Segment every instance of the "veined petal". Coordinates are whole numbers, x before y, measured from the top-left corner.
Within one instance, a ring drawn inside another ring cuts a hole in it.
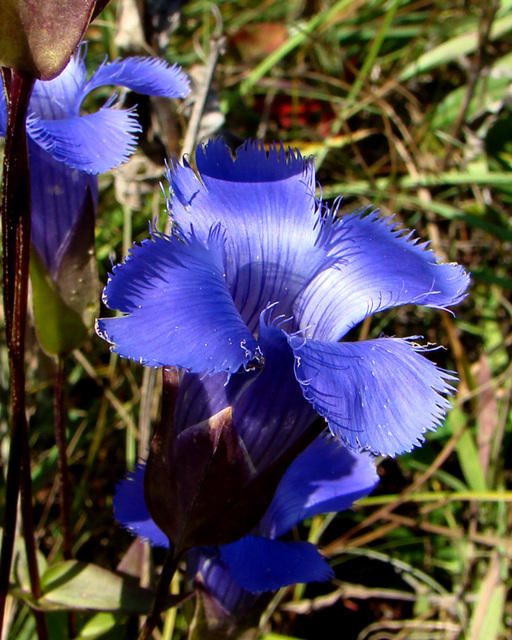
[[[86,70],[84,60],[86,48],[83,44],[76,55],[72,57],[63,71],[55,79],[48,81],[36,81],[33,90],[30,101],[30,114],[42,120],[55,120],[79,115],[80,101],[80,95],[86,79]]]
[[[63,246],[68,235],[79,217],[89,192],[96,203],[97,197],[97,177],[71,168],[56,160],[28,138],[29,147],[32,209],[31,241],[51,274],[58,265],[59,251]]]
[[[136,140],[135,133],[141,130],[133,110],[123,110],[107,106],[92,114],[56,120],[43,120],[33,117],[27,118],[27,130],[32,140],[56,159],[72,168],[92,174],[103,173],[125,162],[135,150]]]
[[[114,515],[117,521],[134,535],[142,537],[150,541],[152,545],[168,548],[169,544],[168,538],[157,526],[151,518],[147,509],[144,498],[144,480],[145,464],[137,464],[133,473],[128,473],[124,480],[117,484],[113,501]]]
[[[84,86],[80,99],[82,100],[85,95],[94,89],[106,85],[122,86],[139,93],[148,95],[175,98],[184,97],[190,92],[189,79],[177,64],[171,66],[163,59],[144,57],[130,57],[109,63],[103,63]]]
[[[101,319],[97,321],[97,333],[113,345],[113,350],[122,356],[141,361],[149,366],[175,366],[199,373],[224,371],[233,373],[261,355],[257,343],[243,322],[232,301],[224,276],[222,256],[224,240],[218,227],[211,232],[206,244],[192,236],[185,245],[178,238],[154,234],[152,238],[133,248],[125,263],[116,266],[104,291],[104,301],[111,308],[127,313],[125,317]]]
[[[313,163],[290,150],[287,155],[283,148],[272,147],[268,152],[257,143],[248,143],[238,149],[236,159],[232,158],[229,150],[221,140],[216,140],[197,150],[196,157],[199,179],[188,165],[171,167],[167,175],[171,185],[170,206],[172,217],[186,234],[192,224],[196,233],[205,238],[211,225],[220,222],[226,230],[226,276],[236,305],[251,330],[257,329],[260,314],[269,303],[279,302],[279,313],[291,316],[291,303],[324,263],[326,255],[323,227],[324,223],[315,198],[315,173]]]
[[[411,238],[412,233],[405,233],[387,219],[371,214],[365,215],[357,213],[335,220],[333,232],[329,242],[329,255],[336,260],[317,274],[297,298],[293,306],[293,312],[299,320],[301,329],[307,329],[306,336],[319,340],[338,340],[368,315],[391,307],[410,303],[443,309],[458,303],[464,298],[469,282],[469,276],[460,265],[452,264],[441,264],[432,251],[426,250],[426,244]]]
[[[393,455],[410,450],[423,441],[423,432],[438,427],[451,403],[441,394],[450,394],[454,389],[449,383],[455,379],[453,375],[440,369],[421,354],[421,347],[403,339],[387,338],[355,343],[338,343],[314,341],[292,336],[289,340],[295,355],[295,372],[306,398],[327,421],[333,434],[352,448],[369,450],[377,454]]]
[[[259,337],[259,344],[265,359],[265,366],[261,372],[233,406],[233,420],[244,442],[253,462],[258,469],[264,469],[297,440],[316,417],[315,413],[304,399],[293,373],[293,353],[287,342],[285,333],[280,329],[265,323],[265,314],[261,315]]]
[[[257,529],[260,535],[275,538],[283,536],[294,526],[305,519],[322,513],[343,511],[347,509],[357,500],[369,494],[378,485],[378,476],[373,458],[367,453],[354,452],[337,442],[329,435],[325,434],[317,438],[292,464],[281,481],[271,504]]]
[[[312,544],[304,542],[285,542],[249,535],[231,544],[219,547],[222,560],[229,569],[230,573],[240,586],[254,593],[275,590],[291,584],[324,581],[331,579],[334,575],[332,569],[323,557]]]
[[[179,392],[176,417],[176,427],[179,433],[186,427],[202,421],[228,406],[232,406],[233,421],[256,468],[261,471],[270,464],[303,433],[316,417],[315,411],[305,399],[294,375],[294,356],[283,331],[275,327],[266,325],[263,314],[260,326],[259,344],[265,363],[260,371],[248,372],[244,371],[231,376],[228,383],[224,374],[208,377],[184,376]]]

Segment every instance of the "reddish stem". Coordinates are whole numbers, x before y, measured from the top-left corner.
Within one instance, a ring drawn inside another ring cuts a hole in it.
[[[28,427],[25,410],[25,377],[24,362],[30,245],[30,180],[25,120],[34,78],[4,69],[2,73],[7,90],[8,116],[5,139],[3,183],[1,204],[2,226],[4,312],[9,359],[12,424],[6,487],[5,511],[0,560],[0,636],[3,628],[4,612],[13,554],[18,498],[22,484],[22,504],[23,526],[32,593],[36,599],[41,595],[36,557],[36,548],[32,519],[32,503]],[[34,612],[40,640],[48,638],[44,615],[39,612]]]

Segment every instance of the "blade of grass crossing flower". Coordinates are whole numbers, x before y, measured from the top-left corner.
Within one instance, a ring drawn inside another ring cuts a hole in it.
[[[325,199],[342,195],[357,195],[364,194],[371,198],[372,194],[385,192],[394,186],[404,189],[415,189],[419,187],[450,186],[466,186],[471,184],[486,185],[493,187],[510,186],[512,179],[510,172],[490,172],[480,169],[473,171],[451,171],[432,174],[420,174],[417,178],[409,175],[402,177],[394,182],[388,178],[377,178],[371,183],[365,180],[334,184],[323,188],[323,195]]]
[[[503,241],[512,241],[512,231],[503,226],[501,226],[489,222],[483,217],[464,212],[461,208],[455,207],[447,203],[434,200],[428,202],[407,194],[399,194],[396,198],[396,203],[405,206],[414,206],[421,210],[429,210],[449,220],[459,220],[474,228],[481,229]]]

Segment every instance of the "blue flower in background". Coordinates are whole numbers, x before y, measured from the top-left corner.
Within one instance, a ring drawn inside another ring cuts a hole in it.
[[[204,375],[223,371],[227,377],[240,370],[271,366],[271,352],[277,342],[291,364],[283,373],[290,389],[298,387],[311,407],[327,420],[331,432],[350,447],[391,455],[409,450],[423,440],[423,433],[438,426],[450,404],[443,394],[450,394],[453,375],[438,368],[422,354],[426,349],[412,339],[382,338],[353,343],[340,341],[349,330],[371,314],[395,306],[411,303],[443,309],[463,300],[470,278],[458,264],[441,264],[430,250],[388,220],[363,211],[337,217],[337,211],[316,200],[314,162],[273,147],[268,153],[257,144],[249,143],[239,149],[235,160],[221,140],[215,140],[196,152],[197,176],[188,164],[172,166],[167,175],[170,183],[169,208],[176,228],[171,238],[156,232],[133,250],[125,263],[116,266],[104,291],[105,304],[127,315],[98,320],[97,331],[121,355],[152,366],[173,366]],[[276,320],[268,323],[269,306]]]
[[[134,109],[123,110],[115,106],[115,95],[96,113],[82,115],[81,108],[83,100],[92,90],[105,85],[119,85],[144,94],[169,97],[183,97],[189,93],[188,79],[178,67],[168,65],[165,61],[151,58],[130,58],[102,64],[88,81],[84,61],[85,49],[83,45],[61,74],[50,82],[36,81],[30,101],[27,125],[32,197],[32,242],[51,274],[56,271],[63,248],[69,235],[85,206],[90,202],[95,210],[97,198],[97,174],[107,171],[126,161],[135,150],[137,132],[141,130]],[[0,135],[5,135],[7,112],[3,91],[0,100]]]
[[[317,514],[346,510],[357,500],[371,492],[379,481],[372,458],[368,454],[352,452],[338,443],[329,441],[333,438],[325,434],[316,439],[292,464],[282,479],[266,514],[252,533],[233,543],[214,548],[197,548],[188,554],[189,574],[201,573],[204,586],[232,614],[242,613],[254,604],[254,594],[297,583],[327,580],[334,576],[332,570],[322,555],[310,543],[280,540],[292,527]],[[157,546],[168,546],[167,538],[151,519],[144,501],[143,487],[144,465],[140,464],[118,487],[114,501],[115,518],[134,534],[144,537]]]

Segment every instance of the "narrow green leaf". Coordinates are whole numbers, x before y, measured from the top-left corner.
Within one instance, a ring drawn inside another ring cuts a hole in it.
[[[16,537],[14,545],[14,553],[10,580],[12,588],[25,594],[31,594],[31,585],[26,555],[25,543],[22,537]],[[45,558],[41,552],[37,550],[37,561],[39,572],[41,573],[47,570],[47,563]]]
[[[499,584],[494,589],[489,601],[488,607],[485,614],[480,634],[478,636],[478,640],[496,640],[501,637],[502,627],[502,622],[504,618],[504,608],[507,601],[507,591],[504,584]]]
[[[472,53],[476,50],[479,40],[479,34],[477,26],[471,31],[453,38],[428,51],[422,55],[415,61],[407,65],[398,76],[399,80],[403,82],[432,69]],[[489,36],[490,41],[495,41],[512,30],[512,15],[507,15],[494,22],[491,28]]]
[[[86,339],[88,334],[80,315],[65,302],[36,251],[32,249],[30,264],[30,275],[32,287],[32,295],[34,319],[39,341],[44,351],[51,355],[60,355],[67,354],[80,346]]]
[[[472,491],[481,492],[486,491],[487,486],[483,470],[480,463],[477,446],[474,438],[471,432],[467,427],[467,417],[458,407],[454,407],[447,417],[446,426],[451,428],[454,433],[464,430],[456,445],[456,450],[461,468],[466,482]]]
[[[121,625],[122,618],[118,614],[114,614],[109,612],[101,612],[96,614],[89,620],[83,626],[75,640],[93,640],[102,636],[108,633],[110,635],[107,637],[111,640],[113,631]]]
[[[41,586],[44,594],[40,600],[41,606],[52,605],[64,609],[84,609],[109,612],[120,612],[136,614],[148,614],[154,595],[151,591],[138,586],[133,580],[114,573],[93,564],[89,564],[76,561],[67,561],[51,567],[41,576]]]
[[[353,0],[338,0],[335,4],[329,7],[324,11],[317,14],[307,22],[296,26],[295,30],[285,42],[277,49],[270,54],[252,70],[251,74],[240,84],[240,94],[245,95],[257,82],[286,56],[302,44],[310,35],[314,31],[318,29],[324,24],[330,23],[337,15],[341,15],[347,8],[356,4]]]

